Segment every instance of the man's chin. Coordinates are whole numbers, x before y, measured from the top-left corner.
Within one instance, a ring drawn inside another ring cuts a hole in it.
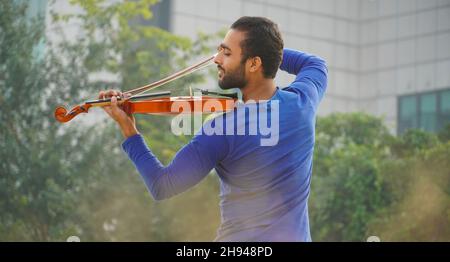
[[[225,85],[220,81],[218,81],[218,83],[219,87],[223,90],[226,90],[231,89],[236,87],[233,87]]]
[[[219,78],[218,83],[219,87],[223,90],[227,90],[237,88],[241,89],[248,84],[244,81],[227,81],[229,79]],[[226,81],[224,81],[225,79]]]

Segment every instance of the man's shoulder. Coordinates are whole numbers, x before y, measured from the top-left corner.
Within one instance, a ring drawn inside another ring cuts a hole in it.
[[[291,85],[284,87],[279,89],[278,94],[278,95],[281,99],[288,100],[296,100],[298,98],[298,94],[292,90],[292,89]]]

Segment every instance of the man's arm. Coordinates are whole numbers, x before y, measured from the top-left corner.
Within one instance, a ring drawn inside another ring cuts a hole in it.
[[[294,82],[288,87],[285,90],[297,93],[301,96],[302,102],[311,101],[315,109],[324,95],[327,85],[327,76],[328,70],[325,61],[319,57],[295,50],[285,48],[283,51],[283,58],[280,69],[296,76]]]
[[[218,136],[214,135],[210,136],[199,133],[186,145],[179,151],[169,165],[164,166],[151,151],[146,144],[142,136],[137,134],[127,138],[122,145],[123,148],[136,167],[144,181],[149,191],[155,200],[160,200],[171,197],[188,189],[200,182],[211,170],[219,162],[223,159],[228,151],[227,143],[224,136]]]
[[[139,133],[136,127],[133,115],[129,115],[119,106],[116,96],[124,96],[120,91],[112,90],[99,92],[99,99],[111,98],[111,105],[102,107],[109,116],[117,122],[123,134],[126,139],[122,145],[124,150],[132,161],[141,175],[149,191],[156,200],[161,200],[172,196],[182,192],[193,186],[202,180],[210,171],[213,167],[225,157],[228,152],[228,144],[226,140],[226,136],[214,135],[209,136],[200,131],[191,141],[191,142],[183,147],[168,166],[164,166],[151,151],[146,144],[143,138]],[[223,118],[217,118],[210,121],[221,121]],[[212,123],[208,122],[208,124],[216,124]]]

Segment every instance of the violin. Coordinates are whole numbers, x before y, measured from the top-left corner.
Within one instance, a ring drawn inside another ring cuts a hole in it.
[[[141,94],[182,77],[193,72],[210,65],[217,54],[216,54],[198,63],[186,68],[167,77],[147,85],[124,92],[124,97],[117,97],[117,101],[124,111],[129,114],[150,114],[167,115],[195,113],[204,113],[223,112],[233,110],[238,97],[237,93],[232,94],[220,93],[207,90],[200,90],[203,96],[186,96],[170,97],[170,91],[146,94]],[[76,106],[69,111],[65,107],[60,106],[55,109],[54,116],[57,121],[63,123],[68,122],[81,113],[88,113],[91,107],[99,107],[111,105],[111,98],[104,99],[92,100]]]
[[[175,97],[167,96],[171,93],[170,91],[134,96],[128,99],[117,97],[119,103],[127,114],[145,114],[168,115],[194,113],[206,113],[223,112],[233,110],[236,101],[238,97],[237,94],[221,94],[209,91],[202,90],[202,94],[216,94],[220,97],[206,96],[181,96]],[[112,100],[109,97],[108,99],[104,99],[88,101],[81,105],[76,106],[68,112],[67,109],[61,106],[57,107],[54,114],[56,120],[62,123],[68,122],[80,113],[87,113],[91,107],[109,106]],[[146,98],[152,98],[147,100]]]

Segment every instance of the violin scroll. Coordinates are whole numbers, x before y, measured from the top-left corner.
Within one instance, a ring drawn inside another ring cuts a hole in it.
[[[55,119],[59,122],[64,123],[69,121],[79,114],[82,113],[87,113],[91,105],[87,104],[83,104],[85,105],[81,105],[75,106],[69,113],[66,108],[62,106],[57,107],[55,110],[54,115]]]

